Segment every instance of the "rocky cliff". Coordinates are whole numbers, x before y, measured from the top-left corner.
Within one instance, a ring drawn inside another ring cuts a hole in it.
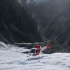
[[[56,43],[57,47],[57,51],[58,49],[59,46],[60,48],[64,50],[62,51],[69,51],[70,49],[70,0],[27,0],[26,4],[33,14],[32,15],[34,19],[35,19],[38,24],[39,28],[39,31],[42,36],[44,39],[44,40],[47,39],[51,39],[54,43],[55,45]],[[60,46],[57,45],[61,45],[62,46]]]
[[[24,7],[23,7],[15,0],[0,0],[0,41],[2,41],[6,43],[10,43],[21,42],[33,42],[42,41],[42,39],[38,31],[37,30],[35,25],[37,25],[37,24],[33,19],[27,12]]]

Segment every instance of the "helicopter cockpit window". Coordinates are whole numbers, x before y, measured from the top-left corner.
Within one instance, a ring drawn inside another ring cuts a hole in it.
[[[35,53],[35,49],[33,49],[29,52],[31,53]]]

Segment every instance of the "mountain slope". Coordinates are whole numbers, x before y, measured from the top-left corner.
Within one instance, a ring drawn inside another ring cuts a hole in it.
[[[44,40],[46,39],[50,39],[57,45],[61,45],[60,49],[61,48],[65,50],[65,51],[68,50],[69,52],[70,48],[70,0],[52,0],[54,1],[50,0],[40,0],[42,1],[38,0],[39,1],[35,0],[26,0],[30,2],[26,3],[28,7],[31,11],[33,14],[34,15],[32,15],[34,19],[35,19],[38,24],[39,28],[40,26],[39,31],[42,36],[43,36]]]
[[[1,0],[0,3],[0,41],[2,41],[6,43],[22,42],[31,42],[42,41],[42,39],[39,33],[34,25],[35,24],[37,23],[32,19],[33,18],[29,16],[29,15],[24,8],[25,7],[22,7],[19,3],[14,0],[2,0],[4,1]]]

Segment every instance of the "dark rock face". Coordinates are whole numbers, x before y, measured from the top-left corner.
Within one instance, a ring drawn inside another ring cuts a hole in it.
[[[33,0],[28,0],[30,1],[27,5],[33,14],[35,15],[34,18],[38,23],[38,24],[40,27],[40,29],[39,30],[42,35],[43,36],[47,39],[51,39],[52,40],[54,44],[59,45],[61,45],[60,48],[61,49],[57,49],[59,48],[59,46],[54,46],[53,48],[57,47],[56,50],[59,51],[57,50],[63,49],[62,51],[70,51],[70,0],[37,0],[39,1]]]
[[[10,43],[21,42],[33,42],[42,41],[42,39],[39,33],[34,25],[35,24],[37,23],[32,19],[32,18],[26,11],[24,8],[25,7],[23,7],[15,0],[0,0],[0,41],[2,41],[6,43]]]

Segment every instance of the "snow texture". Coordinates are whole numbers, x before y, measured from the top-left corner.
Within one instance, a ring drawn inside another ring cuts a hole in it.
[[[7,48],[3,47],[0,46],[0,70],[70,70],[70,53],[58,53],[48,54],[44,54],[38,55],[40,56],[38,57],[43,56],[42,58],[34,59],[30,60],[29,61],[30,57],[27,57],[27,54],[23,54],[22,52],[27,50],[29,49],[19,48],[12,45],[8,45],[8,47]]]

